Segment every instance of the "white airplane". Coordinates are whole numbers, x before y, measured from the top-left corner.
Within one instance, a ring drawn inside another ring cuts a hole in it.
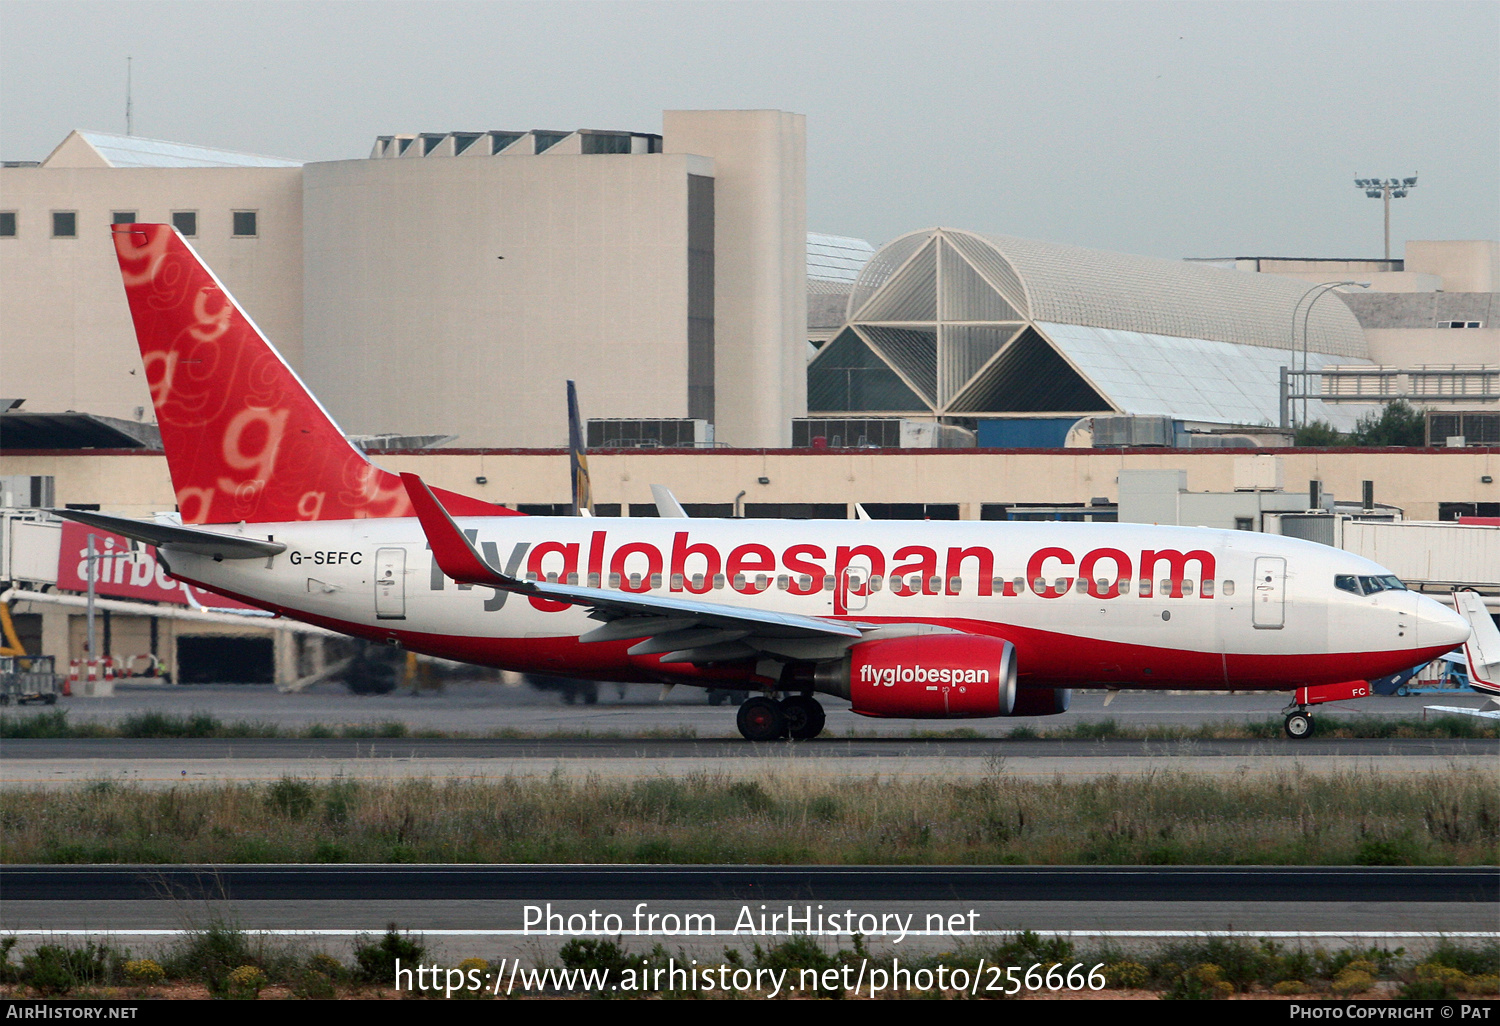
[[[492,667],[590,679],[742,688],[762,692],[739,707],[738,726],[748,740],[816,737],[825,721],[815,694],[839,695],[865,716],[925,718],[1029,716],[1063,713],[1076,687],[1293,691],[1285,727],[1293,738],[1312,734],[1311,705],[1370,694],[1368,681],[1431,659],[1469,639],[1470,623],[1368,560],[1319,544],[1255,533],[1128,524],[660,519],[526,516],[377,468],[353,446],[188,244],[169,225],[115,225],[115,243],[180,511],[147,521],[60,509],[63,515],[155,545],[173,576],[288,617],[418,652]]]

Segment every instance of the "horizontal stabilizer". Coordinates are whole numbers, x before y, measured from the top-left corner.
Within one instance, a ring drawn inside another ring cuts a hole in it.
[[[1482,597],[1472,590],[1461,590],[1454,593],[1455,608],[1471,627],[1471,635],[1464,645],[1469,683],[1474,690],[1491,694],[1500,694],[1500,632],[1485,606]]]
[[[288,546],[279,542],[221,534],[203,529],[171,525],[95,512],[69,509],[54,509],[47,511],[55,515],[168,550],[208,556],[218,559],[239,559],[264,558],[284,552]]]

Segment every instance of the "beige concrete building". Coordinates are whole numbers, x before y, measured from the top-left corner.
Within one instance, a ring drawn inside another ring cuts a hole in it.
[[[460,445],[549,446],[565,441],[564,381],[578,380],[585,417],[698,420],[721,444],[783,446],[805,405],[806,298],[805,123],[801,115],[772,111],[667,111],[664,135],[595,131],[461,132],[382,137],[368,158],[312,164],[78,131],[38,165],[0,169],[0,368],[5,396],[25,399],[31,412],[81,411],[124,419],[152,417],[108,236],[111,220],[173,221],[346,428],[356,434],[457,434]]]
[[[1185,470],[1185,487],[1192,492],[1231,492],[1244,487],[1243,451],[1140,449],[1078,449],[1011,453],[979,450],[710,450],[690,452],[651,449],[592,453],[589,459],[596,509],[603,515],[655,515],[651,484],[666,484],[692,512],[720,516],[853,516],[853,503],[944,506],[943,516],[964,519],[1004,519],[1024,507],[1053,508],[1117,504],[1122,470]],[[1402,509],[1407,519],[1436,520],[1445,509],[1473,506],[1467,512],[1500,517],[1500,447],[1442,450],[1295,449],[1271,451],[1286,491],[1305,492],[1309,480],[1320,480],[1324,494],[1343,500],[1360,500],[1363,481],[1372,480],[1377,502]],[[375,461],[390,470],[416,472],[432,485],[521,508],[566,504],[570,496],[566,453],[560,450],[433,450],[379,455]],[[53,475],[57,504],[98,504],[103,510],[139,516],[175,508],[164,456],[144,451],[106,454],[77,451],[30,455],[9,453],[0,460],[4,475]],[[1229,522],[1201,526],[1235,527]]]
[[[294,365],[302,360],[302,171],[298,162],[74,131],[38,166],[0,168],[0,395],[27,400],[27,409],[40,412],[81,411],[129,420],[155,421],[109,235],[112,221],[174,222]]]
[[[1312,285],[1346,280],[1369,284],[1367,289],[1347,288],[1334,293],[1357,317],[1368,344],[1368,356],[1377,365],[1405,368],[1447,365],[1488,366],[1500,370],[1500,240],[1415,240],[1407,242],[1403,260],[1245,257],[1203,260],[1193,262],[1295,279]]]

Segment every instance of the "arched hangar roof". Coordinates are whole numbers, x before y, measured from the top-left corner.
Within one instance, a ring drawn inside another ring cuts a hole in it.
[[[909,264],[912,276],[923,276],[925,251],[941,238],[978,270],[1023,319],[1288,349],[1292,347],[1293,313],[1311,288],[1305,281],[1203,266],[1174,260],[1101,251],[1076,246],[945,228],[928,228],[899,237],[880,249],[867,263],[852,292],[847,320],[874,319],[860,309],[884,284]],[[1355,316],[1342,302],[1328,299],[1314,304],[1308,320],[1307,346],[1311,352],[1357,359],[1368,358],[1366,341]],[[1297,312],[1297,348],[1301,349],[1302,311]]]
[[[1283,368],[1318,370],[1330,363],[1368,363],[1366,342],[1355,316],[1337,297],[1316,303],[1316,285],[1267,275],[944,228],[930,228],[900,237],[878,250],[860,270],[850,294],[845,325],[809,362],[808,409],[819,414],[921,413],[939,416],[1058,416],[1110,412],[1238,424],[1276,423],[1281,416],[1280,383]],[[1365,410],[1311,401],[1306,414],[1346,428]]]

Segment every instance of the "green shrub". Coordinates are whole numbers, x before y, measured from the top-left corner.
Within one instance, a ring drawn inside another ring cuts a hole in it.
[[[1149,970],[1143,965],[1132,961],[1122,961],[1108,964],[1103,972],[1111,987],[1122,989],[1140,989],[1148,983],[1150,978]]]
[[[354,952],[357,978],[364,982],[386,985],[394,984],[397,959],[415,969],[425,954],[425,946],[407,934],[400,933],[396,924],[392,922],[379,942],[371,942],[368,937],[362,937]]]
[[[242,965],[231,971],[226,978],[226,996],[232,999],[245,1000],[256,999],[268,981],[265,972],[256,965]]]
[[[212,920],[208,926],[185,934],[162,959],[162,966],[169,978],[204,982],[213,998],[231,997],[231,974],[243,966],[257,967],[270,978],[285,980],[296,972],[300,960],[289,950],[268,947],[264,936],[253,936],[223,920]]]
[[[41,945],[23,958],[20,975],[23,981],[45,996],[62,995],[79,986],[100,986],[112,983],[122,972],[123,956],[106,944],[88,942],[79,947],[56,945]]]
[[[13,937],[0,938],[0,983],[11,984],[19,981],[20,967],[10,962],[10,954],[18,942],[18,938]]]
[[[154,986],[159,985],[165,981],[166,975],[162,966],[154,960],[148,959],[137,959],[124,962],[123,969],[127,980],[135,984],[143,986]]]
[[[328,974],[308,967],[297,974],[293,981],[291,989],[293,996],[304,999],[317,1000],[331,1000],[337,996],[337,990],[333,979]]]
[[[1332,989],[1334,993],[1344,996],[1366,992],[1374,986],[1375,980],[1371,973],[1349,967],[1339,973],[1332,982]]]
[[[1469,975],[1492,975],[1500,972],[1500,943],[1492,941],[1476,947],[1463,947],[1445,939],[1425,959],[1426,964],[1451,967]]]
[[[302,819],[313,807],[313,787],[308,783],[296,778],[284,776],[268,788],[265,800],[269,808],[291,819]]]
[[[565,967],[571,970],[605,970],[607,979],[619,980],[626,969],[637,968],[636,961],[617,940],[580,938],[572,938],[559,949],[559,957]],[[609,997],[615,992],[605,991],[594,995],[600,997]]]

